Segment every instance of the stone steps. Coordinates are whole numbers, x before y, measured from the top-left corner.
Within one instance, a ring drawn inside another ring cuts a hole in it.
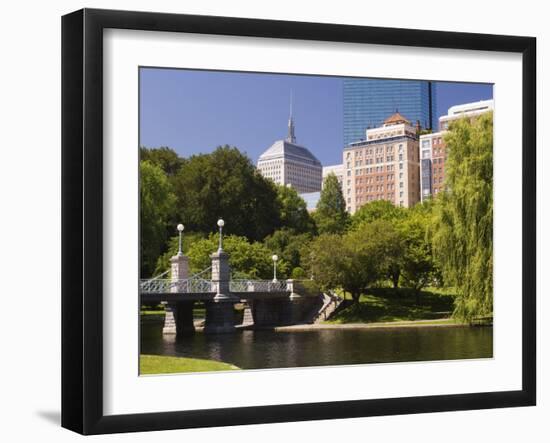
[[[330,294],[323,293],[323,304],[317,312],[313,314],[311,321],[312,324],[320,323],[329,319],[330,317],[336,310],[339,307],[343,300],[339,297],[333,293],[328,293]]]

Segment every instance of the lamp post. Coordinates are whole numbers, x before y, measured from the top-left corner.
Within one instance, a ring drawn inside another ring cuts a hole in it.
[[[274,265],[274,275],[273,282],[276,283],[277,281],[276,272],[278,257],[275,253],[272,257],[272,258]]]
[[[217,224],[219,228],[219,245],[218,252],[222,252],[222,231],[224,224],[224,220],[220,218],[217,222]]]
[[[179,243],[178,256],[182,256],[183,255],[182,250],[182,234],[184,230],[184,225],[180,223],[180,224],[177,225],[177,229],[179,233]]]

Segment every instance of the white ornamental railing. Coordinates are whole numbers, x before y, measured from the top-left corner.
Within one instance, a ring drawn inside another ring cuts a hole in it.
[[[230,292],[276,292],[287,292],[288,290],[287,281],[285,280],[269,281],[271,280],[247,280],[244,279],[240,280],[230,280]]]
[[[179,293],[177,294],[194,293],[211,293],[216,291],[213,288],[212,281],[196,277],[186,279],[177,280],[165,279],[144,279],[140,280],[140,293],[158,294]],[[242,279],[240,280],[231,280],[229,286],[229,291],[238,293],[247,292],[265,293],[272,292],[292,292],[292,286],[285,280],[279,280],[275,281],[267,280],[248,280]]]
[[[148,280],[140,280],[140,289],[141,293],[208,293],[212,292],[212,281],[194,277],[196,278],[192,278],[179,280],[164,279]]]

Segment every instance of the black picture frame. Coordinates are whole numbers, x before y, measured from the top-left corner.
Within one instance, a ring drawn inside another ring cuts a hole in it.
[[[525,406],[536,404],[536,38],[525,37],[416,30],[191,15],[83,9],[64,16],[62,20],[62,426],[83,434],[94,434],[311,420]],[[522,118],[522,255],[522,390],[493,392],[299,404],[267,405],[263,406],[106,416],[103,412],[102,274],[103,254],[102,202],[103,180],[103,88],[103,31],[109,28],[325,41],[508,52],[522,54],[523,77]]]

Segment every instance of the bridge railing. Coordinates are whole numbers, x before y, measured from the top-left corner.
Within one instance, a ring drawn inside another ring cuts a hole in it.
[[[207,293],[212,292],[212,286],[211,281],[199,278],[193,278],[189,279],[175,280],[167,279],[145,280],[140,280],[140,293]]]
[[[289,291],[286,280],[279,280],[275,281],[267,280],[248,280],[243,279],[239,280],[230,280],[230,292],[285,292]]]
[[[178,280],[164,279],[144,279],[140,280],[140,293],[158,293],[162,294],[173,293],[209,293],[214,292],[212,285],[213,281],[194,277],[194,278]],[[230,292],[255,292],[259,293],[278,292],[286,292],[291,291],[291,288],[286,280],[279,280],[275,281],[269,280],[249,280],[241,279],[239,280],[231,280],[229,287]]]

